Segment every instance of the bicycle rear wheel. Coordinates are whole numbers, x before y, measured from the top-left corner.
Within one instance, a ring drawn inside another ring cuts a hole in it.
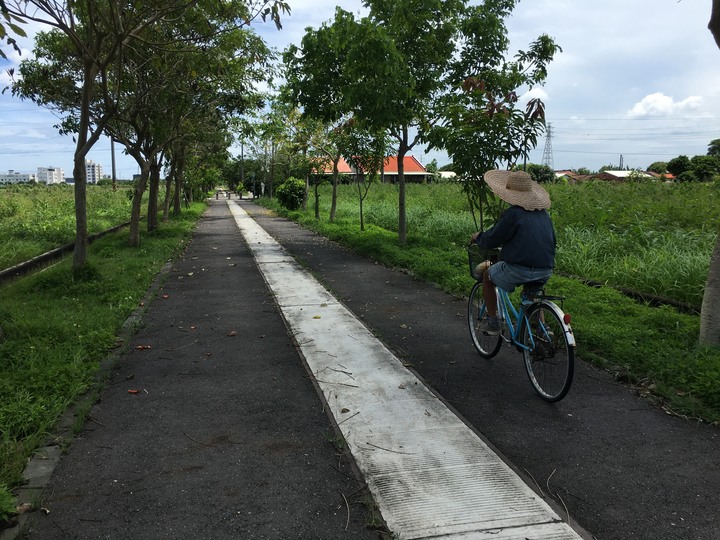
[[[475,347],[479,354],[485,358],[492,358],[497,354],[501,346],[502,340],[501,335],[488,335],[479,329],[479,325],[487,316],[486,308],[482,292],[483,282],[477,281],[471,290],[468,302],[468,324],[472,340]]]
[[[547,304],[541,301],[531,305],[527,311],[521,338],[524,346],[523,353],[525,367],[531,383],[537,393],[545,400],[551,402],[556,402],[564,398],[571,386],[574,372],[574,347],[569,345],[563,324],[558,313]]]

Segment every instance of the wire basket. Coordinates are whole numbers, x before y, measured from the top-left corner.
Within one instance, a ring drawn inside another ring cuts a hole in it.
[[[490,266],[490,264],[498,260],[499,250],[497,249],[487,249],[483,248],[472,242],[467,248],[469,265],[469,269],[471,277],[479,281],[482,280],[484,271]]]

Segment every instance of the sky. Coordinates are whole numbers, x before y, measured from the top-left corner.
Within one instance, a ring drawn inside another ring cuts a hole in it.
[[[543,163],[546,156],[555,170],[587,168],[593,171],[606,166],[646,169],[654,161],[667,161],[679,155],[704,155],[711,140],[720,138],[720,52],[707,28],[711,7],[711,0],[605,0],[598,2],[571,0],[521,0],[507,21],[511,52],[525,48],[541,34],[549,34],[562,49],[550,65],[545,86],[534,89],[532,97],[540,97],[546,105],[546,119],[552,130],[552,138],[541,137],[537,148],[531,152],[530,162]],[[57,134],[57,117],[29,102],[12,97],[9,90],[0,95],[0,171],[36,172],[37,167],[63,167],[66,177],[72,174],[73,138]],[[360,0],[287,0],[293,12],[283,18],[283,29],[278,31],[272,23],[254,24],[255,30],[272,46],[281,51],[291,44],[299,44],[307,27],[315,28],[333,19],[336,4],[358,15],[366,14]],[[21,40],[22,57],[6,49],[8,61],[0,60],[0,90],[10,83],[7,71],[32,54],[32,40]],[[108,139],[101,139],[87,157],[102,165],[105,175],[111,172],[111,151]],[[116,146],[116,177],[128,178],[139,171],[136,163]],[[443,151],[424,152],[424,147],[415,147],[412,152],[425,165],[434,159],[442,166],[451,161]],[[239,148],[231,148],[233,155],[239,155]]]

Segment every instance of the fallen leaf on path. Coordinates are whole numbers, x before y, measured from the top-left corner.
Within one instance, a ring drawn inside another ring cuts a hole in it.
[[[17,514],[23,514],[31,510],[32,508],[32,504],[30,503],[22,503],[16,507],[16,510]]]
[[[237,332],[233,330],[231,331],[227,334],[227,336],[232,337],[237,335]]]
[[[404,384],[401,384],[397,387],[400,389],[405,389],[405,388]]]
[[[163,293],[162,298],[166,299],[170,297],[169,296],[168,294],[164,294]]]
[[[139,394],[140,392],[140,390],[134,389],[129,389],[127,392],[130,394]]]
[[[340,412],[342,413],[346,413],[350,412],[348,408],[342,408]]]
[[[316,319],[321,319],[321,316],[317,315],[312,318]]]
[[[135,349],[140,350],[148,350],[152,348],[150,345],[139,345],[135,347]]]

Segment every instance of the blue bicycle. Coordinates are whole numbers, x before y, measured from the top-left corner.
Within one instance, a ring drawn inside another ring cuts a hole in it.
[[[575,340],[570,323],[570,315],[565,313],[554,301],[563,301],[564,297],[544,295],[543,283],[524,283],[519,308],[514,305],[507,291],[496,286],[498,302],[498,318],[500,322],[501,332],[493,335],[483,331],[480,326],[487,315],[482,292],[482,273],[496,254],[490,253],[473,244],[468,247],[470,274],[476,281],[471,290],[468,302],[468,324],[474,346],[483,358],[490,359],[498,353],[503,343],[515,346],[523,355],[525,368],[534,389],[545,401],[556,402],[565,397],[571,386],[574,372]]]

